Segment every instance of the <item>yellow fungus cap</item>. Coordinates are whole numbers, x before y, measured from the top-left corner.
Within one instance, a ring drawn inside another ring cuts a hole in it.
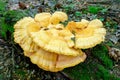
[[[31,55],[30,54],[30,59],[33,64],[37,64],[36,65],[44,70],[49,71],[55,72],[65,69],[63,68],[56,68],[56,63],[58,55],[50,52],[48,52],[40,48],[37,50],[36,51],[36,52]]]
[[[78,35],[76,35],[75,47],[77,48],[84,49],[91,48],[97,45],[98,44],[99,44],[103,41],[105,40],[105,36],[106,30],[103,28],[99,29],[99,31],[100,31],[102,32],[98,32],[97,33],[98,29],[95,29],[92,35],[91,36],[89,35],[90,36],[86,35],[89,37],[82,37],[83,35],[82,36]]]
[[[57,24],[53,25],[51,24],[46,28],[53,28],[59,30],[63,30],[64,29],[64,25],[62,24]]]
[[[58,24],[59,22],[63,22],[68,19],[68,17],[66,13],[59,11],[57,11],[53,13],[51,18],[50,19],[51,24]]]
[[[87,27],[87,28],[81,30],[80,29],[78,34],[76,34],[76,38],[75,47],[78,48],[85,49],[90,48],[96,46],[96,45],[101,43],[101,42],[105,40],[106,30],[105,28],[102,28],[103,26],[102,22],[100,20],[96,19],[91,21],[90,21]]]
[[[34,32],[39,30],[40,28],[39,24],[36,23],[33,18],[29,17],[26,17],[17,22],[14,26],[15,31],[14,34],[14,41],[20,45],[23,49],[23,50],[31,52],[34,52],[34,49],[37,48],[36,44],[35,44],[29,34],[31,33],[29,32]]]
[[[87,27],[89,23],[90,22],[84,19],[83,18],[80,22],[76,22],[76,28],[79,29],[83,29]]]
[[[40,13],[36,14],[34,20],[35,18],[35,21],[39,22],[42,27],[47,27],[48,26],[50,22],[51,14],[50,13],[42,12],[44,13]]]
[[[56,64],[56,68],[65,68],[72,67],[80,63],[85,61],[86,57],[86,54],[82,52],[83,54],[82,55],[74,56],[69,56],[63,55],[59,55],[58,60]]]
[[[53,72],[57,72],[63,70],[65,68],[74,66],[82,62],[86,59],[86,55],[81,51],[82,55],[75,56],[71,56],[61,55],[54,53],[46,51],[41,48],[39,48],[36,50],[37,51],[32,53],[26,52],[23,53],[28,56],[33,64],[37,64],[36,65],[44,70]]]
[[[99,28],[103,27],[103,23],[98,19],[95,19],[91,21],[90,22],[88,26],[89,27]]]
[[[35,15],[35,21],[39,22],[40,23],[42,27],[46,27],[50,25],[50,24],[55,25],[61,23],[59,22],[63,22],[68,19],[67,14],[63,12],[59,11],[54,12],[52,15],[50,13],[42,12],[44,13],[39,13]]]
[[[68,26],[64,27],[72,32],[74,32],[72,31],[76,32],[76,22],[72,21],[70,21],[70,23],[69,21],[67,25]]]
[[[68,22],[68,23],[66,27],[66,29],[70,30],[72,32],[79,33],[79,29],[80,30],[87,28],[87,27],[89,23],[90,22],[84,19],[83,19],[79,22],[72,21]]]
[[[70,32],[68,32],[68,30],[61,32],[63,30],[50,29],[48,30],[41,30],[38,32],[32,32],[31,35],[32,38],[35,43],[40,47],[50,52],[53,52],[58,54],[69,55],[77,56],[78,55],[82,53],[78,52],[80,51],[71,47],[74,46],[74,43],[71,39],[71,37],[74,35]]]
[[[102,28],[103,26],[102,22],[100,20],[96,19],[95,20],[89,21],[85,20],[81,20],[81,22],[75,22],[73,21],[69,22],[67,26],[66,25],[66,29],[71,30],[69,31],[74,32],[75,38],[75,46],[73,47],[77,48],[84,49],[90,48],[96,46],[96,45],[102,43],[100,42],[104,41],[106,32],[105,28]]]

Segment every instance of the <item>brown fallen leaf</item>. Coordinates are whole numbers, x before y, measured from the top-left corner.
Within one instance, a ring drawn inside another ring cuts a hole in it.
[[[43,11],[42,7],[39,7],[38,10],[39,13],[43,12]]]
[[[59,4],[55,4],[54,8],[55,6],[55,9],[63,7],[62,6],[62,5],[58,3]]]
[[[110,48],[109,50],[109,54],[111,58],[112,58],[118,62],[120,59],[120,49],[114,48]]]
[[[27,8],[26,4],[22,2],[18,2],[20,10],[21,9],[27,9]]]

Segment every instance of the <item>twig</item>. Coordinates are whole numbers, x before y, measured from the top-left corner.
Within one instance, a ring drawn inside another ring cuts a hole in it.
[[[81,9],[82,8],[86,5],[87,5],[87,2],[85,1],[84,0],[83,5],[82,3],[81,5],[79,0],[76,0],[77,3],[79,3],[78,7]]]
[[[70,80],[74,80],[70,78],[65,72],[61,71],[60,70],[60,74],[65,75],[63,76]]]
[[[11,74],[13,74],[13,72],[15,67],[14,64],[15,66],[14,55],[14,48],[12,48],[12,69]],[[12,77],[12,75],[10,76]]]
[[[106,4],[107,5],[113,3],[110,1],[104,1],[102,2],[86,2],[89,4]]]

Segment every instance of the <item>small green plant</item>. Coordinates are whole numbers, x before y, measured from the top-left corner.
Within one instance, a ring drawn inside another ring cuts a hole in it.
[[[14,30],[13,25],[14,27],[15,22],[22,18],[23,17],[27,15],[25,14],[21,11],[13,10],[9,10],[5,12],[4,11],[2,16],[0,22],[1,27],[0,25],[1,30],[0,31],[1,36],[5,39],[10,38],[7,36],[11,36]]]
[[[28,15],[23,11],[21,10],[8,10],[5,8],[6,4],[5,2],[0,1],[0,6],[1,6],[0,9],[0,35],[6,40],[11,38],[12,36],[12,32],[13,34],[14,28],[13,27],[16,22],[17,21],[23,17]],[[1,5],[2,4],[2,7]]]
[[[96,14],[100,11],[101,7],[93,6],[88,6],[88,12],[95,14]]]
[[[76,4],[72,4],[72,3],[68,5],[64,5],[63,8],[66,12],[69,12],[73,10],[75,5]]]
[[[100,12],[104,14],[105,13],[108,11],[108,8],[102,8]]]
[[[88,12],[93,14],[97,14],[99,12],[103,14],[107,12],[108,10],[108,8],[105,8],[101,6],[88,6]]]
[[[78,11],[76,11],[75,14],[75,16],[79,17],[82,16],[82,13]]]
[[[118,25],[116,24],[118,23],[112,20],[110,20],[105,22],[105,27],[112,29],[114,29],[114,31],[117,30]]]
[[[24,80],[26,77],[27,72],[25,70],[15,69],[16,78],[17,77],[18,77],[22,80]]]

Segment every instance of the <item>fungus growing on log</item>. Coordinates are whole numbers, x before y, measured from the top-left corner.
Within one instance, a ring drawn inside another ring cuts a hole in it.
[[[56,11],[56,12],[52,14],[44,12],[42,13],[36,14],[34,18],[28,17],[26,17],[18,21],[14,26],[15,31],[14,34],[14,41],[19,44],[24,51],[24,55],[30,58],[31,62],[44,70],[53,72],[57,72],[62,70],[65,68],[71,67],[76,65],[82,62],[84,62],[87,56],[86,55],[81,49],[85,49],[93,47],[98,44],[100,44],[103,40],[104,42],[106,31],[104,27],[103,29],[103,25],[101,21],[97,19],[90,21],[83,19],[79,22],[72,21],[68,22],[67,26],[65,26],[61,23],[59,22],[63,22],[68,19],[68,17],[66,13],[60,11]]]

